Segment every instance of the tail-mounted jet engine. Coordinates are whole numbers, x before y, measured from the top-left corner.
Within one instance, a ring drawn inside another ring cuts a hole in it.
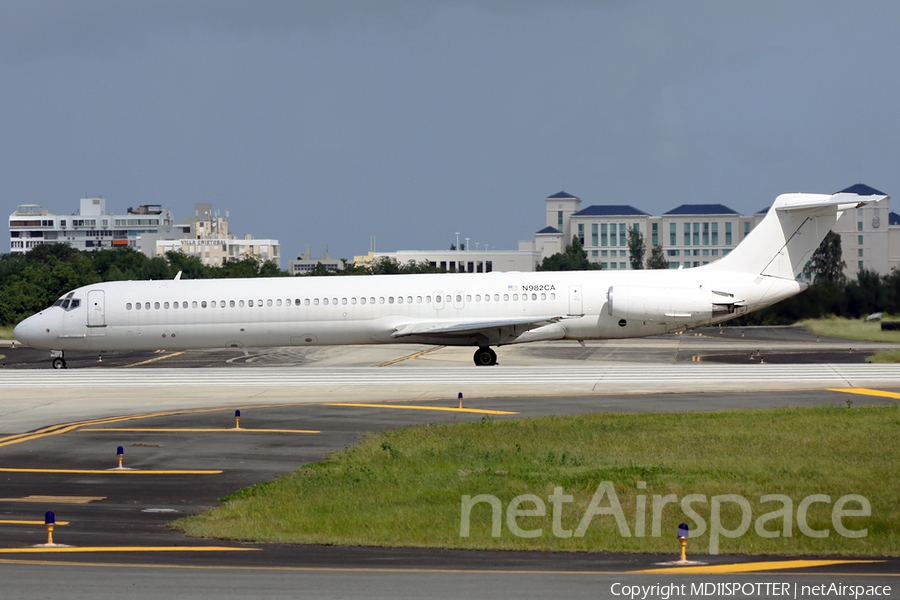
[[[741,307],[743,300],[736,299],[733,294],[701,288],[689,288],[630,286],[610,286],[607,295],[608,315],[627,320],[651,321],[663,323],[701,320],[735,313],[736,309]]]

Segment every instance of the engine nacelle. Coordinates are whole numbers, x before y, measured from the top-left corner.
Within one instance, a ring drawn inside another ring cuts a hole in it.
[[[607,304],[609,315],[627,320],[651,321],[663,323],[675,322],[679,323],[698,321],[733,314],[743,301],[726,292],[697,288],[652,287],[648,286],[613,286],[608,289]]]

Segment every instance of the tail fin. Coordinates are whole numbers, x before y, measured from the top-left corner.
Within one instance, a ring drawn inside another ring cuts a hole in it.
[[[778,196],[764,218],[731,253],[709,266],[717,270],[726,270],[732,272],[745,272],[793,280],[802,270],[825,236],[845,210],[861,207],[890,197],[861,183],[832,195],[820,194],[785,194]]]

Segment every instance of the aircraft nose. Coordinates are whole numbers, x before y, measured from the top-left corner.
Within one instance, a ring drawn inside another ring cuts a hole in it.
[[[28,325],[26,324],[27,319],[17,325],[14,329],[14,338],[20,343],[24,345],[28,345],[27,336]]]

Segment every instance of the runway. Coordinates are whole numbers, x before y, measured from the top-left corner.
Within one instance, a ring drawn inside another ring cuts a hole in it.
[[[690,361],[702,341],[666,339],[634,347],[627,362],[598,359],[601,352],[620,353],[605,345],[568,348],[555,345],[510,349],[503,364],[492,368],[468,367],[469,352],[447,348],[418,357],[419,348],[397,347],[324,350],[287,368],[282,361],[292,353],[273,351],[250,363],[223,352],[173,356],[138,366],[159,356],[114,357],[61,371],[25,367],[0,370],[0,510],[0,571],[6,596],[20,598],[63,597],[156,598],[164,594],[182,598],[315,597],[420,598],[543,598],[559,594],[576,598],[614,597],[613,585],[690,584],[694,582],[891,585],[898,598],[900,563],[895,557],[874,562],[810,562],[807,557],[703,556],[722,571],[676,575],[655,571],[672,556],[465,551],[291,546],[188,539],[164,525],[181,514],[196,512],[238,488],[265,481],[355,442],[365,432],[418,424],[482,419],[487,411],[504,411],[496,419],[605,411],[644,412],[882,403],[900,400],[900,369],[894,365],[840,364],[773,364],[753,362],[745,342],[734,340],[733,356],[746,355],[748,364],[728,365]],[[77,547],[67,553],[23,551],[47,537],[39,521],[47,509],[69,524],[57,528],[56,540]],[[111,473],[117,445],[125,446],[125,465],[142,473]],[[800,351],[795,342],[775,342],[760,353]],[[717,339],[704,343],[717,353],[727,352],[729,343]],[[243,434],[231,430],[236,409],[242,409]],[[764,588],[742,597],[771,597]],[[672,361],[672,344],[685,356]],[[464,394],[464,411],[457,410],[459,392]],[[206,362],[219,368],[180,366]],[[188,361],[172,368],[164,364],[178,359]]]

